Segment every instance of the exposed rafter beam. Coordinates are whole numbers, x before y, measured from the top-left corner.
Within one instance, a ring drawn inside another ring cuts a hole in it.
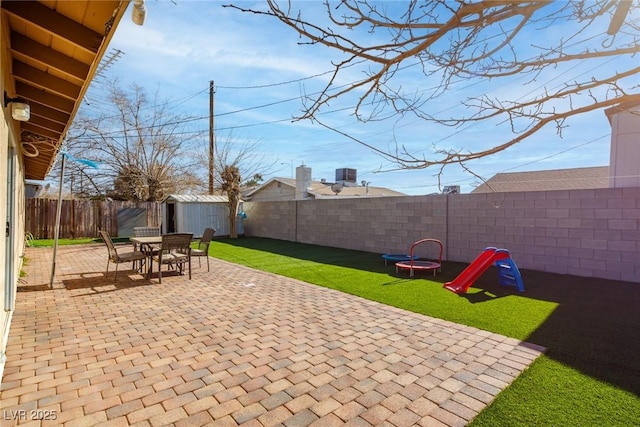
[[[70,119],[70,114],[59,111],[39,103],[31,101],[30,104],[32,117],[41,117],[48,120],[65,125]]]
[[[22,130],[41,136],[57,140],[59,140],[61,136],[61,132],[55,132],[45,128],[36,125],[30,122],[24,122],[21,126]]]
[[[51,67],[82,82],[87,76],[89,72],[90,66],[67,56],[17,33],[12,33],[11,38],[11,50],[17,58],[28,58],[37,62],[45,66]]]
[[[32,86],[22,83],[16,83],[16,92],[19,96],[31,101],[31,100],[43,103],[53,108],[63,112],[69,114],[73,111],[75,103],[67,99]]]
[[[39,116],[32,115],[29,122],[42,128],[44,128],[60,134],[64,132],[65,126],[64,124],[58,123]]]
[[[49,168],[49,159],[53,157],[57,153],[53,152],[45,155],[41,152],[39,156],[35,157],[24,157],[25,169],[25,179],[36,179],[40,180],[44,178],[38,174],[31,171],[45,170]],[[26,132],[23,132],[24,136],[28,139],[30,133]]]
[[[81,87],[70,82],[57,77],[18,61],[13,61],[13,70],[16,81],[20,81],[67,98],[75,102],[79,95]]]
[[[41,28],[52,35],[62,38],[82,49],[92,54],[96,54],[104,36],[92,30],[71,19],[64,16],[38,2],[30,1],[2,1],[2,7],[7,13]]]

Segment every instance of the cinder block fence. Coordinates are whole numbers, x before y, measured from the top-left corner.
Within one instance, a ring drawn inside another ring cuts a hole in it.
[[[264,202],[246,202],[243,207],[248,216],[244,223],[245,235],[264,237],[380,253],[406,253],[411,243],[421,238],[431,237],[442,241],[445,248],[444,259],[452,261],[471,262],[487,245],[509,249],[520,268],[564,274],[628,281],[640,283],[640,187],[585,190],[443,195]]]

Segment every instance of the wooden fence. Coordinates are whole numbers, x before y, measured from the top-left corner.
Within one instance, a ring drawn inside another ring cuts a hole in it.
[[[138,202],[89,200],[76,199],[72,200],[62,200],[59,238],[72,238],[97,237],[99,229],[106,230],[113,236],[118,236],[118,213],[121,209],[132,208],[141,208],[146,210],[147,220],[147,225],[156,227],[161,225],[161,206],[159,202]],[[54,239],[58,199],[28,198],[26,202],[26,208],[25,231],[30,233],[37,239]]]

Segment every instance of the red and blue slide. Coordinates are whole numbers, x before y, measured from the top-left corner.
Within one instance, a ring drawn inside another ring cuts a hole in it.
[[[494,247],[487,247],[475,260],[452,281],[445,283],[443,287],[457,294],[465,294],[472,285],[491,265],[495,265],[498,269],[500,284],[506,286],[516,286],[519,292],[524,292],[524,285],[519,271],[508,250],[506,249],[498,249]]]

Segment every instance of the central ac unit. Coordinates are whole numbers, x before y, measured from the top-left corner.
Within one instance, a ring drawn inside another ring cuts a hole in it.
[[[451,186],[444,186],[443,189],[442,194],[460,194],[460,186],[458,185],[453,185]]]

